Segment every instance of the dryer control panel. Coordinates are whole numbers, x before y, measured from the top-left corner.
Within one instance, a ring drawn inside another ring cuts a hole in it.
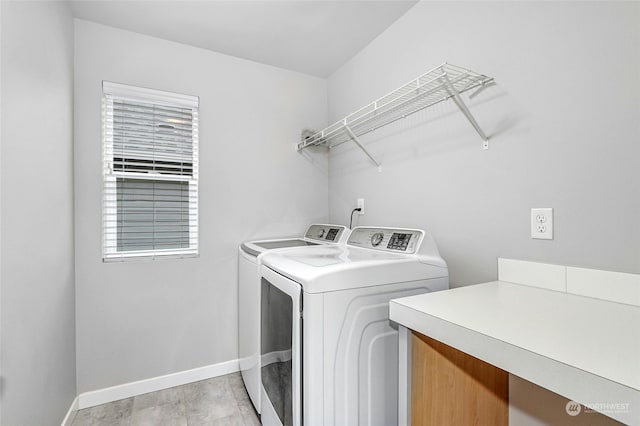
[[[396,252],[412,254],[417,251],[424,235],[424,231],[410,229],[390,228],[358,227],[353,230],[347,242],[348,245],[391,252]]]
[[[347,228],[345,226],[337,225],[311,224],[305,234],[305,238],[320,241],[331,242],[336,243],[340,242],[343,235],[347,232]]]

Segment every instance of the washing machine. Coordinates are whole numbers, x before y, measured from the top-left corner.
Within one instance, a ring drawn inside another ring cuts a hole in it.
[[[447,289],[449,285],[447,265],[441,257],[431,235],[422,230],[379,227],[358,227],[353,229],[345,245],[311,247],[307,249],[265,254],[261,260],[261,393],[263,425],[345,426],[366,425],[392,426],[398,423],[398,328],[389,321],[388,302],[394,298]]]
[[[276,251],[327,244],[339,244],[345,242],[351,230],[342,225],[312,224],[307,229],[303,237],[244,242],[239,248],[238,285],[239,341],[238,345],[240,370],[246,389],[257,412],[261,412],[260,401],[260,271],[260,258],[266,253]]]

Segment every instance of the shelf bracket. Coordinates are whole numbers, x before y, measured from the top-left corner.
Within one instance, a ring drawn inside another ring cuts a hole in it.
[[[447,72],[443,72],[442,79],[448,91],[452,97],[454,101],[458,107],[483,140],[483,149],[489,149],[489,139],[483,131],[473,116],[460,96],[458,92],[451,83],[446,73]]]
[[[347,133],[349,136],[356,144],[371,160],[376,166],[380,167],[382,163],[380,163],[373,158],[373,157],[366,149],[361,143],[358,138],[352,131],[350,127],[346,124],[344,124],[344,128]]]

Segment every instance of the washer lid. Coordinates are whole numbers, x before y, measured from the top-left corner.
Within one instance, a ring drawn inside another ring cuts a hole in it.
[[[307,229],[303,238],[289,238],[265,240],[251,241],[242,243],[240,247],[245,252],[256,257],[270,250],[311,246],[320,244],[339,243],[345,243],[350,234],[350,230],[341,225],[323,224],[311,224]]]
[[[308,241],[301,238],[293,238],[288,239],[269,240],[245,242],[241,244],[241,249],[245,252],[253,256],[257,256],[270,250],[286,248],[301,247],[310,246],[320,244],[314,242]]]

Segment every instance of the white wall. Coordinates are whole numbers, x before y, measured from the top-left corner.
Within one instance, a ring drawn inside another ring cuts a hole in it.
[[[1,302],[2,410],[1,425],[59,425],[76,394],[73,217],[73,23],[70,11],[65,3],[51,2],[4,2],[0,4],[2,12],[1,59],[1,122],[1,201],[2,205],[0,275],[2,298]]]
[[[242,240],[302,233],[308,222],[327,220],[327,156],[297,153],[294,148],[304,126],[322,126],[326,121],[326,80],[316,78],[171,42],[82,21],[75,20],[75,133],[77,329],[78,389],[82,392],[230,360],[237,358],[237,247]],[[110,81],[200,96],[200,257],[196,259],[145,261],[105,264],[101,262],[101,80]]]
[[[425,228],[433,234],[449,267],[452,285],[459,286],[491,280],[497,277],[496,258],[500,256],[640,273],[640,130],[638,118],[640,114],[640,4],[632,2],[421,2],[329,78],[329,115],[332,122],[445,61],[496,77],[497,84],[468,103],[473,114],[492,139],[490,151],[482,151],[480,138],[451,101],[363,137],[363,142],[383,163],[381,174],[352,143],[336,148],[330,156],[330,221],[348,223],[348,215],[358,197],[366,198],[366,214],[359,223]],[[551,241],[529,239],[529,210],[533,207],[554,207],[555,239]]]
[[[449,267],[453,287],[497,279],[497,256],[640,273],[640,101],[640,4],[605,2],[423,2],[414,7],[329,79],[329,115],[332,122],[445,61],[496,77],[497,84],[467,104],[491,140],[491,149],[483,152],[480,138],[451,101],[363,137],[364,144],[384,164],[380,173],[352,143],[337,148],[330,154],[330,221],[346,223],[357,198],[366,198],[366,214],[359,223],[425,228],[433,234]],[[510,423],[517,425],[569,424],[564,409],[567,400],[512,376],[510,383]],[[529,210],[533,207],[554,207],[555,235],[553,242],[529,239]],[[611,424],[610,419],[596,414],[585,414],[593,424]]]

